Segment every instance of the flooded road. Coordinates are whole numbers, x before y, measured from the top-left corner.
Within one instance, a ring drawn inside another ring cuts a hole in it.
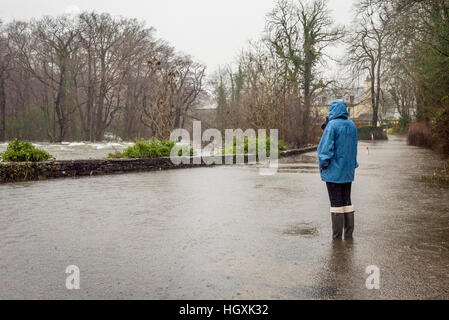
[[[315,153],[282,160],[280,172],[273,176],[261,176],[255,167],[218,167],[12,184],[0,186],[0,298],[63,299],[292,299],[449,299],[449,189],[420,182],[420,177],[442,164],[432,151],[407,146],[404,139],[391,137],[390,141],[373,144],[361,143],[359,147],[359,167],[353,189],[353,203],[357,206],[355,241],[332,243],[329,204],[325,184],[320,181]],[[81,274],[80,290],[67,291],[65,270],[68,265],[78,265]],[[366,266],[375,265],[380,269],[380,290],[366,290]],[[370,154],[365,153],[366,146],[370,147]]]

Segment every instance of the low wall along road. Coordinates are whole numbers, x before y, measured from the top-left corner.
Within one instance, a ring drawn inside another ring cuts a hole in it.
[[[194,164],[193,157],[189,159],[190,164],[184,164],[176,165],[168,158],[160,158],[152,159],[148,158],[146,159],[112,159],[90,160],[71,160],[32,163],[28,162],[14,163],[0,163],[0,183],[24,181],[30,181],[70,177],[77,177],[112,174],[119,174],[129,172],[157,171],[164,170],[203,167],[207,166],[206,162],[208,158],[203,158],[200,164]],[[316,150],[317,146],[313,146],[305,148],[281,152],[281,156],[291,156],[306,153]],[[227,157],[233,157],[224,155],[221,162],[225,165]],[[244,160],[247,162],[247,155]]]

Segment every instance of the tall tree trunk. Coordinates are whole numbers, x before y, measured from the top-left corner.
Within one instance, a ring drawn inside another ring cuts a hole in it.
[[[175,109],[175,115],[174,128],[180,128],[181,116],[181,110],[180,108],[176,106]]]
[[[376,104],[375,112],[376,114],[375,119],[376,121],[375,126],[377,129],[378,115],[380,107],[380,103],[381,85],[381,67],[382,61],[381,52],[381,48],[379,48],[379,52],[378,55],[379,55],[377,67],[377,86],[376,91],[377,89],[376,96]]]
[[[6,141],[6,97],[5,84],[5,80],[3,75],[0,75],[0,111],[1,115],[0,122],[0,141],[2,142]]]
[[[85,137],[86,140],[91,141],[93,140],[93,121],[94,99],[94,86],[92,60],[91,54],[89,49],[89,53],[88,60],[89,58],[88,67],[88,87],[87,92],[86,115],[87,119]]]
[[[94,140],[99,141],[103,140],[104,136],[104,123],[106,119],[103,118],[104,108],[105,108],[106,90],[106,65],[105,58],[106,60],[105,53],[102,56],[101,64],[101,68],[100,75],[101,73],[100,84],[98,102],[97,109],[96,107],[95,121]]]
[[[60,77],[58,91],[55,101],[55,108],[57,117],[57,121],[59,128],[59,135],[56,142],[60,142],[64,141],[67,129],[67,121],[66,116],[63,105],[65,101],[65,77],[66,69],[64,65],[60,68]]]
[[[313,37],[310,29],[309,28],[308,23],[304,23],[304,41],[303,45],[305,61],[304,62],[304,106],[302,120],[302,127],[303,135],[302,140],[302,145],[305,145],[311,141],[309,141],[310,133],[310,116],[312,100],[312,93],[313,69],[313,64],[316,58],[314,50]]]
[[[309,141],[309,136],[310,118],[311,106],[312,102],[311,83],[312,73],[312,69],[310,68],[308,72],[305,74],[304,85],[304,104],[303,117],[303,121],[302,125],[304,134],[303,135],[304,140],[303,144],[307,144]]]
[[[376,104],[376,92],[375,88],[376,82],[376,74],[375,70],[376,70],[374,62],[372,63],[371,74],[371,83],[370,90],[371,100],[371,104],[373,112],[372,125],[375,128],[377,128],[378,116],[378,112]]]

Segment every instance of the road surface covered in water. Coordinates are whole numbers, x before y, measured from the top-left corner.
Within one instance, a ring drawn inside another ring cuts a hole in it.
[[[404,139],[392,137],[390,141],[373,144],[361,143],[359,147],[360,166],[353,188],[353,201],[357,208],[355,241],[332,243],[328,197],[324,183],[320,182],[316,155],[312,153],[283,160],[278,175],[261,177],[255,167],[218,167],[12,184],[0,186],[0,298],[127,299],[390,299],[449,298],[449,193],[447,188],[430,185],[419,180],[422,175],[430,173],[442,163],[431,151],[407,146]],[[71,264],[80,268],[80,290],[67,291],[65,270]],[[380,269],[380,290],[366,290],[366,266],[375,265]],[[366,146],[371,147],[369,156],[365,151]]]

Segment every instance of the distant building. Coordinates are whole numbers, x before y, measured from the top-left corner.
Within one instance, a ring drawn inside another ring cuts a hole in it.
[[[326,117],[328,112],[328,108],[331,102],[336,99],[344,99],[347,105],[350,118],[359,126],[372,124],[373,112],[371,104],[371,92],[370,88],[371,84],[371,79],[367,78],[364,83],[364,87],[354,88],[350,89],[330,90],[326,89],[319,93],[320,98],[319,99],[320,102],[314,111],[322,118]],[[379,122],[383,120],[399,120],[400,115],[391,97],[388,93],[382,92],[381,100],[379,104]]]
[[[317,125],[321,125],[321,121],[325,119],[328,114],[328,109],[331,102],[337,99],[344,99],[347,105],[350,117],[356,124],[357,126],[372,125],[373,113],[371,102],[371,80],[368,76],[365,81],[363,87],[351,88],[323,89],[316,94],[312,111],[312,117]],[[207,94],[202,97],[197,105],[188,112],[187,128],[190,128],[192,120],[198,120],[202,121],[205,128],[215,128],[218,126],[216,118],[217,114],[217,106],[216,102],[211,94]],[[386,92],[382,92],[378,115],[379,123],[383,120],[397,121],[401,118],[398,110],[390,94]]]

